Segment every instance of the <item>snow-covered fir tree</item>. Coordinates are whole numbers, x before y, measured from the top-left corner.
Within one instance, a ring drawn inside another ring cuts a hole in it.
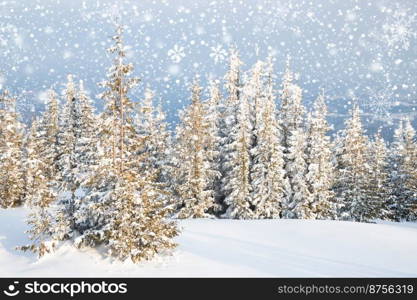
[[[337,214],[337,208],[334,199],[334,193],[332,189],[334,184],[335,173],[335,169],[332,158],[332,143],[328,134],[331,129],[326,119],[327,111],[324,94],[320,94],[314,104],[314,109],[312,113],[308,115],[307,142],[307,156],[308,168],[306,176],[308,187],[310,193],[309,202],[309,208],[311,212],[310,216],[317,219],[325,219],[336,218]]]
[[[222,105],[223,105],[221,92],[218,82],[213,80],[210,84],[209,91],[209,99],[204,102],[204,120],[207,126],[205,145],[206,158],[212,171],[213,178],[211,181],[211,185],[210,189],[214,191],[214,197],[216,204],[213,208],[213,212],[216,213],[221,209],[220,201],[221,197],[221,158],[222,136],[222,130],[220,127],[222,121],[221,118]]]
[[[191,104],[181,114],[181,124],[177,127],[176,148],[176,169],[175,174],[176,178],[175,191],[179,199],[179,210],[177,214],[179,218],[200,218],[209,216],[208,212],[213,208],[215,204],[213,184],[214,179],[217,175],[211,164],[214,154],[212,149],[208,147],[209,125],[206,118],[205,106],[201,99],[201,88],[197,80],[192,84],[192,93]]]
[[[223,206],[223,208],[227,208],[227,204],[223,202],[228,190],[225,185],[227,184],[226,179],[224,178],[229,171],[227,165],[231,165],[227,160],[229,156],[227,154],[229,150],[229,145],[232,141],[230,137],[232,129],[236,125],[237,119],[237,111],[241,96],[242,87],[241,70],[242,62],[236,49],[232,48],[230,52],[228,69],[224,78],[225,83],[224,86],[227,92],[227,96],[220,103],[219,108],[220,116],[219,121],[220,135],[220,166],[221,178],[219,192],[219,199]]]
[[[311,219],[315,217],[310,204],[310,192],[308,188],[308,184],[306,179],[307,171],[307,156],[306,152],[307,142],[307,136],[301,127],[296,130],[293,130],[288,139],[288,151],[286,154],[287,161],[285,168],[291,187],[291,196],[284,206],[283,216],[288,218]]]
[[[247,87],[251,90],[245,90],[255,97],[253,104],[254,118],[254,135],[256,139],[254,142],[254,146],[250,151],[253,158],[253,163],[251,168],[252,188],[252,202],[255,207],[254,218],[279,218],[281,213],[283,203],[285,200],[286,193],[289,189],[289,183],[287,178],[285,178],[284,161],[281,143],[280,128],[276,115],[275,99],[274,94],[272,78],[272,64],[269,60],[268,68],[265,80],[261,78],[262,66],[259,62],[254,66],[252,77]]]
[[[250,105],[247,97],[243,95],[237,104],[236,121],[231,128],[231,130],[226,142],[226,151],[222,153],[225,155],[224,170],[223,184],[225,193],[225,202],[228,206],[225,217],[240,219],[248,219],[253,218],[252,188],[250,175],[251,165],[251,156],[250,151],[252,144],[252,126],[250,118]]]
[[[81,138],[81,128],[80,124],[81,118],[81,112],[75,84],[72,75],[68,75],[66,86],[64,92],[64,107],[62,111],[59,137],[60,149],[59,165],[60,175],[59,191],[60,191],[57,213],[57,224],[60,226],[56,226],[58,239],[67,239],[71,237],[75,229],[75,213],[76,191],[80,184],[76,169],[78,164],[76,156],[77,151],[76,146],[77,141]]]
[[[20,122],[18,113],[16,111],[16,99],[9,94],[7,90],[0,93],[0,168],[1,172],[0,177],[0,207],[15,207],[21,205],[24,199],[24,187],[25,185],[24,178],[22,145],[23,141],[23,126]]]
[[[43,185],[47,187],[46,178],[43,174],[43,170],[45,169],[44,163],[40,155],[40,141],[38,138],[38,119],[33,120],[28,133],[25,137],[24,142],[24,160],[23,164],[24,172],[25,185],[24,196],[24,200],[27,206],[32,206],[32,202],[36,202],[39,200],[36,200],[38,191],[42,190],[40,187]]]
[[[392,194],[392,188],[389,176],[389,171],[388,150],[380,130],[379,130],[371,142],[369,149],[368,159],[370,168],[370,173],[368,178],[369,182],[367,192],[367,201],[372,203],[372,210],[369,214],[371,219],[372,218],[390,219],[390,211],[388,207]]]
[[[134,263],[144,260],[149,260],[158,254],[175,247],[177,245],[171,239],[178,235],[178,230],[174,222],[166,220],[166,216],[170,211],[166,205],[165,201],[161,201],[162,192],[155,183],[157,179],[157,175],[152,169],[145,172],[137,173],[134,168],[130,168],[121,174],[116,183],[114,190],[110,195],[114,208],[108,212],[109,221],[108,228],[104,229],[108,232],[110,254],[122,260],[131,259]],[[146,157],[142,156],[138,160],[147,161]]]
[[[60,127],[59,122],[59,107],[58,96],[55,91],[51,89],[48,92],[48,96],[46,105],[46,109],[39,121],[38,128],[38,132],[41,145],[41,155],[45,163],[48,167],[45,171],[45,175],[50,186],[56,188],[58,185],[60,167],[59,166],[61,151],[59,140]]]
[[[151,89],[147,88],[145,92],[144,100],[139,103],[138,108],[137,116],[135,121],[139,137],[142,141],[142,148],[138,149],[138,153],[148,153],[148,165],[156,170],[158,181],[165,183],[168,181],[168,176],[170,173],[170,161],[171,137],[169,132],[167,129],[167,124],[165,120],[165,115],[162,109],[161,105],[156,106],[154,102],[154,93]]]
[[[346,121],[346,129],[344,130],[339,151],[338,160],[337,181],[335,186],[336,196],[343,205],[340,211],[340,218],[345,219],[349,219],[362,222],[369,222],[373,217],[373,210],[376,209],[375,203],[368,198],[369,186],[369,176],[371,171],[368,159],[369,148],[369,143],[368,139],[364,134],[360,117],[360,112],[359,108],[356,104],[351,111],[351,118]]]
[[[51,238],[54,226],[54,217],[50,211],[50,206],[56,199],[56,195],[54,183],[49,176],[51,167],[48,159],[50,154],[48,150],[46,141],[47,139],[45,128],[45,119],[43,118],[40,120],[34,120],[25,141],[26,155],[24,164],[26,184],[25,193],[25,200],[31,211],[28,217],[27,222],[30,227],[28,231],[32,244],[22,246],[17,248],[24,251],[31,251],[38,254],[39,257],[52,251],[55,245]]]
[[[36,253],[40,256],[52,251],[56,244],[53,237],[58,228],[55,221],[55,212],[51,207],[57,201],[57,196],[61,149],[59,142],[59,135],[60,131],[59,122],[59,111],[57,94],[51,89],[48,93],[46,109],[38,121],[33,122],[27,144],[27,157],[25,166],[32,169],[25,172],[32,175],[27,177],[27,182],[32,184],[34,188],[31,192],[27,191],[26,198],[32,210],[28,217],[27,223],[31,228],[28,230],[29,236],[33,243],[19,248],[24,251],[31,251]]]
[[[392,212],[392,218],[397,221],[400,221],[407,218],[408,213],[407,204],[410,194],[405,184],[407,176],[403,167],[404,163],[404,158],[409,155],[407,149],[412,149],[413,139],[406,139],[404,128],[404,120],[400,120],[398,126],[395,130],[392,144],[390,148],[390,152],[389,156],[390,162],[390,182],[393,187],[391,200],[389,206]],[[412,138],[412,131],[409,131],[408,135],[410,138],[410,132]]]
[[[81,80],[80,85],[77,89],[72,76],[70,74],[64,92],[65,103],[61,119],[60,133],[59,137],[61,154],[59,163],[60,167],[60,184],[59,189],[60,193],[58,205],[56,212],[55,238],[61,240],[71,238],[78,227],[80,222],[76,220],[80,212],[80,206],[82,201],[79,196],[84,196],[85,182],[92,165],[97,163],[96,150],[96,141],[95,136],[96,122],[91,101],[85,91]],[[84,221],[82,218],[81,223]]]
[[[175,245],[169,240],[177,234],[176,223],[165,221],[168,211],[161,199],[156,179],[145,154],[138,156],[138,150],[143,148],[143,141],[137,133],[134,121],[134,105],[129,96],[129,91],[138,83],[138,79],[131,76],[133,65],[124,62],[126,55],[125,48],[122,37],[123,27],[118,25],[116,34],[113,38],[115,45],[109,49],[110,53],[115,54],[114,64],[110,67],[107,80],[102,85],[106,90],[101,96],[105,103],[105,109],[100,118],[98,131],[99,137],[98,164],[92,168],[91,177],[87,185],[89,192],[83,199],[82,215],[84,220],[80,235],[74,243],[79,247],[103,244],[108,246],[111,255],[123,259],[130,259],[135,262],[144,259],[148,259],[167,248],[171,248]]]
[[[84,83],[80,79],[77,91],[77,96],[80,112],[80,119],[79,123],[80,127],[80,138],[76,140],[75,149],[76,149],[75,153],[77,164],[77,172],[81,185],[86,179],[91,169],[91,167],[97,164],[97,118],[94,112],[95,112],[93,101],[88,95],[84,87]]]
[[[281,143],[283,148],[285,163],[286,176],[291,187],[291,191],[288,191],[282,215],[286,218],[313,218],[312,213],[309,208],[310,193],[308,189],[306,178],[307,169],[306,154],[306,135],[304,127],[304,119],[305,109],[302,103],[302,91],[300,87],[293,83],[294,76],[289,67],[289,60],[288,60],[283,79],[281,97],[281,106],[279,112],[279,116],[281,124]]]
[[[402,159],[399,169],[403,176],[404,182],[403,180],[404,186],[405,204],[404,204],[406,212],[405,218],[408,220],[413,220],[417,219],[417,151],[416,134],[410,120],[406,119],[404,124],[403,137],[403,144],[400,150],[400,154]]]

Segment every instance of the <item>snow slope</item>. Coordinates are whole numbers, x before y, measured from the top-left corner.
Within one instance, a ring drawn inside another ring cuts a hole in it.
[[[0,276],[21,277],[47,276],[54,277],[78,276],[85,277],[139,277],[143,276],[148,277],[226,277],[230,276],[247,277],[251,276],[262,277],[311,277],[342,276],[365,277],[406,276],[417,277],[417,224],[409,223],[398,224],[394,223],[368,224],[347,222],[296,220],[265,220],[249,221],[227,220],[188,220],[179,222],[184,231],[177,240],[180,245],[173,255],[161,257],[154,261],[135,265],[129,262],[125,263],[116,262],[104,257],[96,250],[79,251],[68,245],[63,246],[53,254],[44,257],[38,261],[33,254],[14,251],[15,246],[27,243],[24,220],[27,211],[23,209],[0,210]]]

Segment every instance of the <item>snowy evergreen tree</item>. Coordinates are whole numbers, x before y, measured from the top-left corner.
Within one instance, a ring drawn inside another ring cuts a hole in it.
[[[41,125],[41,121],[35,120],[32,124],[28,135],[25,142],[26,154],[24,166],[26,177],[25,200],[27,204],[31,209],[27,222],[30,227],[28,231],[29,237],[34,243],[17,248],[24,251],[31,251],[38,254],[39,257],[52,251],[55,245],[51,239],[54,221],[50,211],[50,206],[56,199],[56,195],[53,183],[48,176],[51,166],[49,165],[48,156],[44,155],[49,153],[45,147],[46,134],[45,127]]]
[[[19,248],[24,251],[31,251],[36,253],[41,256],[52,251],[56,244],[53,238],[58,227],[56,226],[54,212],[51,208],[57,199],[57,193],[59,173],[59,165],[61,150],[59,142],[59,135],[60,131],[59,122],[59,110],[57,96],[53,90],[48,91],[48,100],[46,104],[46,110],[38,121],[33,122],[28,140],[27,149],[26,167],[31,168],[32,177],[27,177],[27,182],[31,184],[34,188],[29,195],[29,189],[26,193],[26,198],[32,210],[28,217],[27,223],[31,228],[28,230],[29,236],[33,243]]]
[[[252,188],[252,202],[255,207],[254,218],[279,218],[286,193],[289,189],[289,183],[285,176],[283,153],[281,143],[280,128],[276,115],[275,101],[272,78],[272,65],[269,61],[268,72],[266,82],[261,78],[261,66],[259,62],[254,67],[251,81],[248,84],[249,93],[253,97],[254,125],[254,135],[256,139],[254,142],[254,147],[250,150],[253,157],[253,164],[251,168]]]
[[[408,211],[407,206],[410,193],[407,188],[405,183],[407,178],[406,170],[404,170],[404,158],[409,155],[408,151],[412,148],[412,139],[408,138],[406,139],[404,128],[404,121],[400,119],[398,128],[394,131],[394,139],[390,151],[390,182],[393,186],[392,197],[390,204],[390,209],[392,210],[393,220],[400,221],[406,219],[408,215]],[[412,131],[409,130],[408,137],[412,136]]]
[[[46,105],[46,109],[39,121],[38,128],[38,137],[40,144],[40,154],[47,168],[45,171],[45,175],[50,186],[56,189],[58,185],[59,175],[59,166],[61,151],[59,140],[60,127],[59,124],[59,116],[58,95],[52,90],[48,90],[48,97]]]
[[[206,136],[204,144],[205,144],[206,159],[210,165],[209,167],[212,172],[213,178],[211,181],[211,185],[209,189],[213,190],[216,204],[213,208],[213,213],[217,213],[221,208],[220,202],[221,196],[221,158],[222,136],[222,130],[220,126],[221,125],[222,97],[219,86],[218,81],[211,81],[209,89],[209,100],[203,103],[204,121],[207,126]]]
[[[177,245],[171,239],[179,234],[175,222],[165,220],[169,210],[165,205],[165,201],[161,201],[160,197],[162,194],[155,185],[156,177],[152,172],[145,173],[140,173],[125,171],[121,176],[117,182],[113,192],[111,195],[114,209],[109,212],[109,219],[110,221],[106,230],[109,236],[109,244],[110,254],[122,260],[130,259],[134,262],[151,259],[154,255],[165,251],[175,247]],[[146,161],[146,157],[140,159]]]
[[[310,201],[311,197],[306,178],[307,172],[307,159],[306,150],[307,144],[306,142],[307,138],[305,133],[302,128],[292,131],[288,139],[288,151],[285,156],[288,160],[286,164],[286,171],[291,187],[291,199],[286,203],[283,215],[287,218],[310,219],[315,217],[313,212],[311,209]]]
[[[96,122],[91,101],[87,96],[81,80],[79,88],[76,87],[71,74],[69,75],[64,93],[65,103],[63,111],[59,137],[61,154],[59,162],[60,168],[60,184],[59,189],[60,193],[58,205],[56,212],[55,239],[62,240],[71,238],[78,227],[77,215],[80,214],[81,197],[85,192],[84,184],[92,165],[97,163],[96,152],[96,141],[95,136]]]
[[[415,220],[417,217],[417,151],[416,134],[414,128],[413,128],[409,119],[406,119],[404,123],[403,135],[402,140],[402,144],[398,150],[401,158],[399,167],[399,171],[402,177],[404,190],[402,191],[404,199],[399,199],[399,201],[404,201],[403,206],[405,215],[404,217],[408,220]]]
[[[92,166],[97,165],[97,118],[94,112],[94,105],[92,100],[87,94],[85,90],[83,81],[80,79],[77,91],[77,97],[79,105],[80,117],[79,125],[80,137],[76,140],[75,149],[75,155],[77,163],[77,167],[76,171],[78,175],[81,185],[87,178]]]
[[[250,119],[250,105],[246,96],[242,96],[237,106],[237,115],[236,122],[232,128],[226,144],[227,146],[224,167],[226,171],[223,180],[223,184],[225,192],[225,202],[228,206],[225,216],[230,218],[243,219],[253,218],[252,189],[250,177],[251,163],[251,156],[250,151],[252,143],[252,125]]]
[[[329,136],[327,135],[330,130],[330,127],[326,120],[327,112],[327,107],[325,101],[324,95],[320,94],[315,103],[313,113],[309,114],[307,122],[308,126],[307,135],[307,154],[308,170],[306,176],[308,186],[310,194],[309,203],[309,209],[313,212],[311,216],[317,219],[323,219],[336,218],[337,214],[337,208],[334,199],[334,193],[332,189],[334,184],[335,170],[332,158],[332,144]]]
[[[176,224],[165,220],[168,210],[160,199],[161,192],[158,188],[154,174],[147,163],[148,159],[145,154],[138,156],[138,150],[143,148],[143,141],[137,133],[134,121],[134,105],[128,95],[130,90],[138,83],[138,79],[130,76],[133,70],[133,65],[123,62],[126,56],[125,47],[122,39],[123,27],[118,25],[116,34],[113,38],[115,45],[108,50],[116,55],[113,66],[109,69],[108,78],[102,85],[106,90],[101,96],[105,102],[105,109],[100,118],[98,132],[99,136],[98,155],[98,164],[93,166],[90,179],[87,184],[90,192],[82,199],[83,205],[80,210],[80,218],[83,222],[80,227],[81,235],[74,241],[77,247],[98,245],[103,244],[109,247],[110,254],[121,259],[129,258],[135,262],[144,259],[148,259],[167,248],[175,246],[170,239],[177,234]]]
[[[212,165],[213,155],[212,149],[207,147],[209,131],[209,124],[205,116],[205,106],[201,100],[201,88],[196,80],[192,87],[192,97],[190,106],[181,114],[181,124],[177,127],[176,150],[176,165],[177,169],[175,173],[177,182],[175,186],[175,190],[180,200],[178,218],[200,218],[208,216],[208,211],[214,207],[215,203],[213,185],[214,179],[217,175],[215,170],[211,169]]]
[[[167,129],[167,124],[165,120],[165,115],[162,109],[161,105],[155,107],[154,100],[154,92],[148,88],[145,92],[145,96],[142,102],[139,103],[136,121],[136,125],[138,129],[139,138],[144,142],[140,143],[143,147],[138,149],[138,153],[148,153],[149,155],[148,167],[154,168],[156,170],[158,181],[165,183],[168,181],[168,177],[170,165],[170,158],[171,138],[170,134]]]
[[[370,173],[368,179],[367,202],[371,203],[372,211],[369,212],[370,218],[375,218],[388,219],[390,214],[388,207],[392,193],[392,187],[389,179],[388,156],[388,151],[384,139],[383,139],[380,131],[378,131],[370,145],[369,150],[369,157]]]
[[[236,125],[237,121],[237,113],[241,96],[242,85],[241,78],[241,71],[240,69],[242,64],[237,50],[233,48],[230,51],[229,64],[227,72],[224,78],[225,82],[224,86],[227,92],[227,95],[224,100],[220,102],[219,109],[220,115],[219,119],[220,137],[220,167],[221,176],[219,192],[219,199],[225,209],[227,205],[224,200],[228,192],[226,186],[227,182],[225,177],[229,171],[228,165],[231,163],[226,160],[230,157],[226,154],[230,151],[230,144],[232,141],[231,137],[231,132]]]
[[[369,143],[368,139],[364,134],[360,117],[359,107],[355,105],[351,112],[351,118],[346,121],[346,128],[343,134],[342,144],[339,155],[336,189],[336,195],[344,206],[341,210],[340,218],[349,219],[362,222],[368,222],[374,217],[373,212],[376,208],[374,202],[368,199],[370,166],[368,158],[369,148]]]
[[[76,146],[77,141],[81,138],[81,112],[75,84],[72,75],[68,75],[67,82],[64,92],[64,96],[65,102],[61,118],[61,123],[59,135],[60,151],[59,165],[60,173],[60,182],[59,190],[60,192],[58,205],[57,216],[59,226],[56,227],[57,231],[57,237],[60,239],[67,239],[71,237],[75,229],[75,213],[76,191],[80,184],[76,169],[78,163],[76,155],[77,151]]]
[[[291,187],[291,191],[287,191],[286,203],[284,204],[283,217],[288,218],[312,218],[313,216],[309,208],[309,204],[310,194],[306,180],[307,167],[306,156],[306,134],[304,130],[304,119],[305,109],[302,103],[302,92],[301,88],[292,82],[294,76],[289,67],[289,61],[287,61],[287,65],[283,80],[281,96],[281,105],[279,113],[279,117],[281,122],[281,143],[283,148],[285,163],[286,177]]]
[[[15,207],[21,205],[24,199],[24,188],[25,184],[24,179],[24,172],[22,163],[23,159],[22,147],[23,139],[23,125],[20,123],[18,114],[15,105],[16,99],[10,96],[7,91],[3,91],[0,95],[0,168],[1,172],[0,177],[0,207]]]

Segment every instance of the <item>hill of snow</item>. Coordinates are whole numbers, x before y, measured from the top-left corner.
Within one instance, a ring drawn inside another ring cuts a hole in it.
[[[179,246],[173,255],[161,257],[154,261],[135,265],[129,262],[123,263],[106,258],[95,250],[80,251],[69,245],[63,245],[54,253],[37,260],[33,254],[16,251],[13,247],[28,243],[25,223],[26,209],[0,210],[0,277],[34,277],[38,276],[61,277],[192,277],[350,277],[417,277],[417,223],[393,223],[369,224],[333,221],[297,220],[255,220],[251,221],[229,220],[186,220],[179,223],[183,229],[182,233],[177,239]]]

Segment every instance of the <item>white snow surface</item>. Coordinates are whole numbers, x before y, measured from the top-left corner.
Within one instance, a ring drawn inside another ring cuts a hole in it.
[[[14,246],[28,244],[25,221],[27,210],[22,208],[5,210],[0,208],[0,277],[7,277],[188,277],[403,277],[417,277],[417,223],[395,223],[385,222],[374,224],[334,221],[302,220],[250,220],[252,221],[199,219],[179,221],[179,225],[182,229],[182,234],[176,239],[180,246],[170,255],[161,256],[150,262],[135,264],[128,262],[119,262],[104,256],[100,251],[93,249],[81,251],[67,243],[58,248],[57,251],[38,260],[35,255],[14,250]]]

